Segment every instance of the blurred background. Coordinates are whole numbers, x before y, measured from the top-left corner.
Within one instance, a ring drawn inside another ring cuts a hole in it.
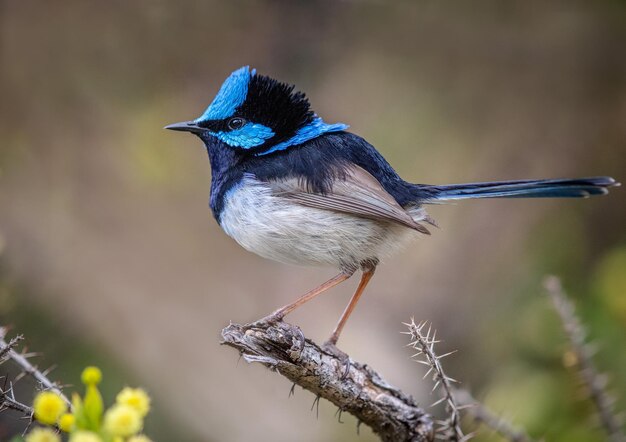
[[[335,274],[333,269],[298,268],[264,260],[243,250],[220,230],[208,210],[210,172],[203,146],[194,137],[162,130],[163,125],[200,116],[229,72],[245,64],[306,91],[316,112],[329,122],[343,121],[377,147],[406,180],[432,184],[505,179],[607,175],[626,180],[626,5],[619,1],[534,3],[225,1],[9,1],[0,2],[0,322],[27,336],[29,349],[44,353],[37,361],[42,367],[57,364],[52,378],[76,385],[83,365],[95,363],[105,369],[105,397],[126,384],[141,385],[151,392],[155,408],[146,430],[157,441],[321,440],[374,441],[376,436],[345,414],[339,424],[332,405],[322,402],[318,419],[311,407],[315,396],[300,389],[289,399],[289,382],[263,368],[245,364],[232,349],[219,346],[219,331],[231,321],[248,322],[272,311]],[[620,410],[626,409],[626,200],[618,187],[609,196],[587,200],[482,200],[429,208],[441,227],[399,255],[384,261],[343,333],[339,346],[356,360],[366,362],[425,405],[434,401],[422,366],[412,362],[401,322],[430,319],[441,338],[440,351],[459,350],[444,361],[449,373],[500,414],[545,440],[587,441],[604,439],[576,375],[564,364],[565,336],[540,283],[546,273],[560,275],[598,347],[597,364],[607,373]],[[326,339],[357,283],[352,280],[288,317],[317,342]],[[0,441],[24,427],[13,414],[1,413]],[[498,440],[487,430],[478,440]]]

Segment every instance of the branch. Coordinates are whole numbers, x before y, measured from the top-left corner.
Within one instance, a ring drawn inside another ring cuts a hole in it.
[[[0,327],[0,354],[4,358],[13,360],[22,370],[22,375],[26,375],[30,376],[34,379],[41,385],[43,390],[49,390],[54,392],[60,396],[68,405],[71,409],[71,403],[67,397],[62,392],[57,384],[49,379],[46,374],[42,372],[35,366],[28,361],[28,355],[17,353],[14,349],[15,345],[23,338],[21,336],[11,339],[8,344],[5,340],[6,329],[4,327]]]
[[[466,441],[473,437],[473,433],[464,436],[460,425],[461,421],[460,411],[463,410],[477,424],[482,423],[495,431],[505,439],[514,442],[531,442],[532,440],[524,431],[515,429],[506,421],[496,415],[483,404],[479,402],[466,390],[453,387],[454,379],[445,374],[440,360],[450,355],[455,351],[440,355],[435,352],[435,344],[439,342],[436,338],[436,333],[426,321],[416,324],[412,318],[410,323],[406,324],[409,329],[407,334],[411,335],[411,341],[409,345],[418,351],[413,356],[417,362],[429,367],[424,378],[431,374],[435,384],[432,391],[440,388],[443,397],[431,406],[445,402],[445,406],[448,417],[441,422],[441,426],[438,430],[438,438],[452,442],[461,441]]]
[[[10,384],[9,388],[0,388],[0,412],[8,409],[17,411],[21,412],[32,419],[34,411],[31,407],[17,400],[16,399],[13,392],[13,386],[14,385]]]
[[[562,322],[565,331],[576,356],[576,360],[582,380],[590,392],[590,397],[598,412],[603,427],[613,441],[622,441],[626,440],[619,421],[612,409],[613,400],[605,390],[606,384],[605,377],[599,374],[592,360],[593,350],[585,341],[586,337],[586,331],[576,315],[574,306],[562,289],[561,282],[557,277],[551,276],[544,281],[544,285]]]
[[[479,424],[481,423],[492,429],[506,440],[513,442],[531,442],[532,440],[524,431],[513,427],[508,421],[497,415],[484,405],[475,399],[468,390],[460,389],[454,389],[454,395],[458,403],[466,410],[466,414],[470,416],[475,423]]]
[[[22,413],[32,421],[34,412],[31,407],[19,401],[15,397],[13,387],[13,383],[9,382],[7,377],[5,377],[4,385],[0,389],[0,412],[7,410],[14,410]],[[14,349],[23,338],[22,334],[14,337],[7,343],[4,339],[6,332],[5,328],[0,327],[0,364],[11,358]],[[9,387],[5,386],[8,382]]]
[[[324,350],[313,342],[305,338],[298,327],[281,322],[276,324],[265,326],[255,326],[250,328],[237,324],[232,324],[222,330],[223,343],[238,350],[247,362],[258,362],[286,377],[287,379],[338,406],[340,410],[350,413],[377,433],[383,441],[400,441],[431,442],[434,438],[434,427],[431,417],[418,407],[413,399],[390,385],[368,366],[351,360],[347,372],[345,362],[336,355]]]
[[[6,357],[6,359],[10,358],[9,354],[12,349],[16,347],[19,342],[24,339],[22,335],[18,335],[14,337],[7,343],[3,340],[5,333],[5,329],[0,328],[0,363],[4,362]]]
[[[57,384],[49,380],[46,373],[40,371],[28,361],[29,354],[21,354],[15,351],[15,347],[23,339],[23,335],[18,335],[6,342],[5,338],[6,334],[6,328],[0,326],[0,364],[10,360],[17,364],[22,370],[16,379],[22,376],[30,376],[38,382],[43,389],[53,391],[66,401],[71,408],[70,400],[62,393]],[[26,404],[21,402],[15,398],[12,382],[8,382],[9,386],[6,386],[8,380],[6,376],[4,384],[0,389],[0,412],[7,410],[14,410],[23,413],[29,420],[25,433],[34,419],[34,411],[32,407]]]
[[[417,362],[430,367],[424,377],[425,379],[430,373],[435,384],[432,389],[432,393],[440,386],[443,397],[430,406],[434,406],[445,402],[445,407],[449,417],[443,421],[439,430],[441,439],[453,442],[459,442],[468,440],[472,435],[464,435],[461,426],[461,419],[459,407],[454,397],[452,383],[457,381],[446,375],[441,364],[441,359],[455,352],[451,352],[443,355],[436,355],[434,348],[435,344],[440,342],[436,340],[436,332],[427,321],[416,324],[412,318],[410,323],[406,324],[409,329],[411,340],[410,346],[418,352],[413,356]],[[416,359],[421,356],[423,359]]]

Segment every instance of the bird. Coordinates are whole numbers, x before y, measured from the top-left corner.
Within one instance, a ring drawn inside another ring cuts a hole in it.
[[[620,185],[612,178],[607,176],[567,179],[533,179],[440,185],[414,184],[403,180],[376,148],[361,137],[348,131],[349,126],[342,123],[327,123],[313,111],[306,95],[291,85],[258,73],[246,65],[231,73],[223,83],[213,100],[201,116],[193,120],[167,125],[165,129],[192,133],[200,138],[207,150],[211,169],[210,205],[214,217],[225,233],[247,250],[263,257],[285,263],[309,266],[332,266],[340,271],[337,275],[254,324],[275,324],[301,305],[352,277],[359,270],[362,278],[324,347],[335,350],[341,332],[382,258],[388,257],[418,237],[430,234],[429,227],[438,226],[426,209],[427,205],[475,198],[513,198],[586,197],[607,194],[610,187]]]

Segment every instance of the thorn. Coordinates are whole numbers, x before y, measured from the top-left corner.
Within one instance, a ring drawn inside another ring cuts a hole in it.
[[[438,355],[437,358],[438,359],[442,359],[448,356],[457,352],[459,350],[455,350],[451,351],[442,355]]]
[[[435,391],[440,384],[440,380],[437,380],[434,385],[431,391],[431,393]]]
[[[27,352],[25,351],[21,353],[21,356],[26,359],[29,359],[34,357],[38,357],[42,355],[41,352]]]
[[[313,411],[313,408],[317,406],[316,413],[316,417],[318,420],[319,416],[319,404],[321,395],[317,394],[315,399],[310,410]]]
[[[42,374],[46,377],[48,377],[49,373],[53,371],[53,370],[57,368],[57,366],[58,365],[54,364],[47,369],[43,371],[42,370]]]
[[[430,346],[430,350],[433,351],[434,349],[434,345],[437,341],[435,340],[436,336],[436,329],[433,334],[432,341],[431,339]]]
[[[422,379],[426,379],[426,377],[434,370],[434,366],[433,368],[432,365],[423,377]]]
[[[14,379],[14,383],[16,383],[20,381],[27,373],[25,371],[21,371]]]
[[[474,437],[475,436],[475,432],[471,432],[463,436],[459,441],[460,442],[464,442],[468,441]]]
[[[343,411],[342,409],[338,407],[336,413],[335,411],[335,416],[338,416],[338,422],[342,424],[345,422],[341,421],[341,416]]]
[[[435,402],[429,406],[431,408],[436,406],[440,404],[446,400],[446,398],[445,396]]]
[[[22,433],[22,437],[24,438],[30,428],[30,427],[32,423],[32,418],[31,416],[30,421],[26,426],[23,432]]]

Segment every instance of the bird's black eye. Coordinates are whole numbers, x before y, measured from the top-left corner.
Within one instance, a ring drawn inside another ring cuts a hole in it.
[[[228,120],[227,125],[230,130],[234,130],[238,129],[242,127],[246,124],[246,120],[242,118],[238,117],[233,117]]]

